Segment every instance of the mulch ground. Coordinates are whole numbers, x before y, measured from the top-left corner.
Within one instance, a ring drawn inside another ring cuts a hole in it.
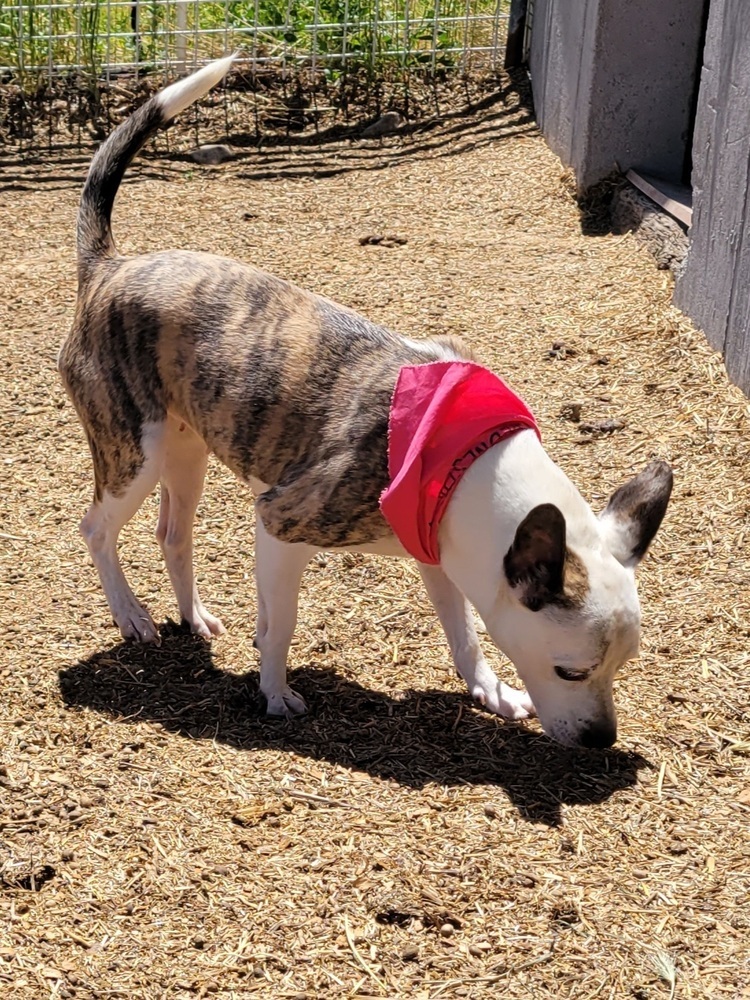
[[[115,233],[124,253],[179,246],[245,258],[413,336],[457,332],[523,393],[539,417],[547,448],[598,509],[613,489],[657,455],[674,464],[676,489],[664,526],[639,573],[644,615],[642,653],[616,683],[621,739],[607,752],[574,752],[551,744],[536,723],[510,724],[481,712],[450,673],[447,647],[412,564],[348,555],[321,555],[307,572],[290,668],[311,712],[295,721],[266,721],[257,694],[252,504],[249,490],[213,463],[197,526],[197,560],[204,599],[230,630],[210,646],[181,632],[153,534],[157,500],[154,496],[124,533],[123,557],[134,588],[164,625],[161,647],[145,649],[119,642],[77,527],[91,493],[89,453],[55,374],[55,354],[72,316],[75,285],[73,234],[84,158],[19,168],[7,162],[0,179],[0,283],[1,557],[0,992],[4,998],[321,997],[710,998],[750,996],[750,774],[749,407],[701,336],[670,304],[672,281],[628,236],[590,235],[560,165],[510,91],[476,111],[394,138],[250,152],[219,169],[151,158],[132,171],[116,208]],[[512,668],[492,651],[500,675],[511,681]]]

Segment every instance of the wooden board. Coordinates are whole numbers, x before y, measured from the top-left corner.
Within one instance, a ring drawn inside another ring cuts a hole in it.
[[[690,226],[692,219],[692,193],[689,188],[671,183],[644,173],[632,169],[627,171],[626,177],[635,187],[679,221],[685,225]]]
[[[693,207],[690,250],[684,272],[677,285],[674,301],[702,328],[713,347],[724,351],[729,374],[746,391],[750,391],[750,307],[748,281],[750,262],[750,219],[748,213],[750,154],[750,8],[744,0],[728,0],[723,4],[711,4],[694,139]]]

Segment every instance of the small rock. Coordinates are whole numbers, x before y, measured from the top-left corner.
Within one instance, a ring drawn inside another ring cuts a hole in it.
[[[561,408],[559,412],[560,417],[565,420],[576,423],[580,422],[583,403],[566,403]]]
[[[391,248],[404,245],[408,242],[407,238],[395,235],[368,235],[363,237],[359,238],[359,244],[363,246],[368,245],[376,245]]]
[[[208,144],[196,148],[189,153],[190,157],[197,163],[204,165],[217,165],[234,158],[234,150],[229,146],[222,144]]]
[[[74,852],[70,849],[64,849],[61,854],[61,860],[64,862],[69,862],[73,861],[75,857]]]
[[[568,357],[576,356],[577,350],[560,341],[553,342],[551,349],[547,352],[549,357],[556,360],[564,360]]]
[[[42,977],[46,979],[54,979],[59,980],[64,978],[63,974],[60,971],[53,967],[48,966],[40,968],[39,972]]]
[[[484,807],[484,814],[489,818],[493,819],[497,817],[497,808],[493,805],[487,803]]]
[[[375,122],[365,128],[361,133],[362,138],[375,138],[390,134],[397,130],[401,125],[403,120],[401,115],[396,111],[390,111],[385,113]]]
[[[532,876],[526,874],[518,873],[511,877],[510,881],[514,884],[528,888],[534,887],[536,884],[536,879]]]
[[[419,955],[419,949],[417,945],[409,945],[402,951],[401,957],[403,961],[414,961],[418,959]]]
[[[575,907],[567,906],[558,906],[553,908],[551,915],[552,920],[558,924],[572,926],[580,921],[580,917]]]
[[[578,431],[582,434],[589,434],[595,436],[599,436],[612,433],[625,427],[625,423],[621,420],[617,419],[610,419],[597,423],[581,423]]]
[[[440,928],[440,935],[444,938],[448,938],[452,937],[455,932],[455,928],[453,924],[449,923],[444,923]]]
[[[482,957],[487,952],[491,950],[491,944],[485,940],[469,945],[469,953],[475,957]]]

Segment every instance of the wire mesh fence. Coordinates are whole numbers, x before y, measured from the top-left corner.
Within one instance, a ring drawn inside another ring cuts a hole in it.
[[[86,146],[101,140],[123,116],[165,82],[229,51],[241,53],[222,96],[212,95],[193,120],[192,141],[200,138],[199,120],[214,139],[218,131],[240,143],[275,141],[309,131],[320,133],[394,108],[412,121],[429,106],[435,114],[440,93],[457,87],[456,81],[490,75],[502,66],[510,0],[136,0],[0,0],[0,141],[21,153]]]
[[[334,73],[353,63],[376,73],[383,64],[410,65],[432,70],[498,65],[507,19],[507,0],[248,0],[134,0],[6,0],[0,7],[0,75],[26,86],[72,71],[103,79],[125,72],[179,72],[229,51],[240,49],[253,65],[304,66]]]

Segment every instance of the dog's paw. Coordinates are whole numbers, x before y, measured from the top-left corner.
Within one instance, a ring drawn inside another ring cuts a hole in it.
[[[208,640],[215,636],[225,635],[226,629],[221,620],[208,612],[203,605],[197,605],[193,609],[191,614],[187,621],[193,634],[196,634]]]
[[[267,709],[266,714],[270,716],[280,716],[290,718],[296,715],[304,714],[307,710],[307,706],[299,694],[294,691],[288,686],[284,686],[280,691],[266,695],[267,703]]]
[[[115,616],[115,623],[124,639],[147,643],[160,643],[160,637],[158,629],[148,611],[140,605],[136,604]]]
[[[478,702],[487,710],[504,718],[512,720],[519,720],[533,717],[536,713],[532,702],[528,694],[524,691],[518,691],[498,680],[493,688],[486,689],[477,684],[471,692],[473,697]]]

